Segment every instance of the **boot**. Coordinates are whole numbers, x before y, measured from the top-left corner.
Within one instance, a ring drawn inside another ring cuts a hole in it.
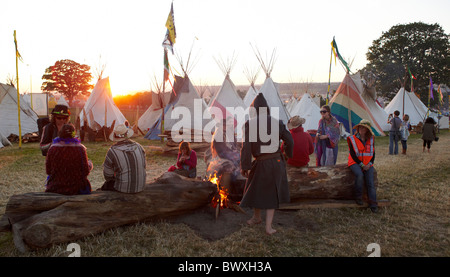
[[[406,149],[402,149],[402,154],[405,155],[406,155]]]

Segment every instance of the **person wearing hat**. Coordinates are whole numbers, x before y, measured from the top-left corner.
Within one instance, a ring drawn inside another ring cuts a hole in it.
[[[127,193],[136,193],[141,191],[144,189],[146,178],[146,160],[144,148],[138,143],[130,139],[134,132],[124,124],[120,124],[115,126],[114,130],[109,137],[115,144],[111,146],[106,155],[103,165],[103,174],[105,179],[105,183],[99,190],[109,190]]]
[[[254,225],[262,222],[261,213],[262,208],[266,210],[265,232],[269,235],[273,235],[276,231],[272,226],[275,210],[279,208],[279,203],[288,203],[290,200],[289,187],[287,177],[286,164],[282,155],[279,143],[281,139],[285,145],[285,153],[288,158],[292,157],[293,147],[293,138],[283,122],[271,116],[268,104],[262,93],[258,93],[250,107],[251,113],[257,117],[251,115],[249,120],[244,124],[244,134],[241,151],[241,175],[248,178],[245,185],[243,197],[240,203],[240,207],[248,207],[254,210],[253,217],[247,221],[247,225]],[[262,136],[268,137],[268,141],[262,138]],[[253,131],[257,130],[257,134]]]
[[[66,105],[56,105],[54,109],[52,110],[51,115],[51,120],[48,124],[43,127],[40,145],[41,152],[43,156],[46,156],[54,138],[56,138],[63,125],[69,122],[70,111]]]
[[[348,137],[347,140],[349,148],[348,165],[355,175],[355,197],[357,205],[363,205],[362,197],[363,189],[363,184],[365,183],[367,191],[370,210],[375,213],[378,211],[378,207],[374,182],[374,171],[373,166],[375,158],[374,133],[372,129],[370,121],[363,119],[353,128],[357,130],[356,134]]]
[[[314,153],[314,149],[312,137],[304,131],[302,125],[307,121],[299,116],[295,116],[288,120],[287,126],[292,136],[294,141],[293,156],[287,159],[287,164],[291,166],[298,167],[302,167],[307,166],[310,160],[309,156]],[[282,146],[282,150],[284,150],[284,143]]]

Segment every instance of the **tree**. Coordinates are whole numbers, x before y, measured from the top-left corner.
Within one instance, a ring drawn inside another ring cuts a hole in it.
[[[413,82],[414,91],[420,95],[421,100],[426,104],[428,100],[429,84],[430,76],[434,84],[445,83],[450,80],[450,45],[449,40],[450,36],[444,33],[442,27],[437,24],[427,24],[420,22],[416,23],[401,24],[391,27],[388,32],[383,32],[381,37],[373,41],[366,55],[369,62],[362,70],[363,73],[369,71],[373,72],[377,77],[375,83],[376,89],[389,99],[393,97],[400,87],[405,86],[405,89],[411,91],[411,82],[408,68],[416,79]]]
[[[80,64],[74,61],[66,59],[58,61],[54,65],[47,68],[42,78],[44,81],[41,87],[42,91],[47,92],[58,92],[64,95],[69,100],[69,104],[71,104],[74,97],[80,94],[85,95],[89,95],[93,85],[89,84],[92,78],[90,71],[90,66]]]

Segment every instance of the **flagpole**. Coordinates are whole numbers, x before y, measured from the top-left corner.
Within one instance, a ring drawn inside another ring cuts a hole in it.
[[[331,47],[330,61],[329,72],[328,88],[327,93],[326,101],[326,105],[328,105],[329,101],[330,84],[331,72],[332,63],[333,51],[333,47]]]
[[[21,149],[22,143],[21,127],[20,108],[20,99],[19,84],[18,65],[18,52],[16,36],[16,30],[14,30],[14,38],[15,46],[16,54],[15,52],[16,60],[16,73],[17,91],[17,99],[18,117],[19,136],[19,149]]]
[[[164,143],[164,115],[165,111],[164,100],[161,94],[161,90],[159,93],[159,98],[161,102],[162,109],[161,122],[161,143]],[[165,89],[165,71],[166,69],[164,68],[163,81],[163,85],[162,92],[164,95]],[[168,49],[164,48],[164,55],[163,59],[165,59],[167,50]]]

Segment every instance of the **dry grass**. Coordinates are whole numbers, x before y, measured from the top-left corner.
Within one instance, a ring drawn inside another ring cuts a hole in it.
[[[374,242],[380,244],[382,256],[450,256],[449,234],[450,172],[450,132],[441,130],[440,141],[432,144],[432,153],[422,153],[422,141],[419,134],[411,136],[408,142],[408,155],[388,156],[388,141],[386,137],[376,139],[376,167],[379,179],[378,198],[391,200],[391,206],[380,210],[379,214],[373,214],[367,209],[313,209],[291,212],[292,219],[303,224],[301,228],[277,226],[278,233],[273,236],[265,236],[261,226],[249,227],[243,224],[241,229],[222,239],[211,242],[200,237],[187,225],[169,223],[165,221],[123,227],[110,230],[98,235],[87,237],[76,242],[81,246],[81,256],[209,257],[282,257],[286,256],[303,257],[346,256],[357,257],[370,255],[366,250],[367,245]],[[46,177],[44,159],[40,154],[37,144],[25,144],[20,151],[17,146],[0,149],[0,214],[3,214],[9,197],[14,194],[43,190]],[[14,248],[11,233],[0,233],[0,256],[59,256],[64,254],[66,245],[56,245],[49,249],[22,254]],[[101,165],[110,143],[86,143],[89,157],[94,161],[94,169],[89,178],[94,189],[100,187],[103,181]],[[151,177],[158,177],[173,163],[174,159],[155,155],[148,155],[148,172]],[[340,142],[338,163],[346,162],[348,154],[345,140]],[[203,172],[205,167],[203,161],[199,160],[199,172]],[[150,145],[149,140],[137,139],[144,145]]]

